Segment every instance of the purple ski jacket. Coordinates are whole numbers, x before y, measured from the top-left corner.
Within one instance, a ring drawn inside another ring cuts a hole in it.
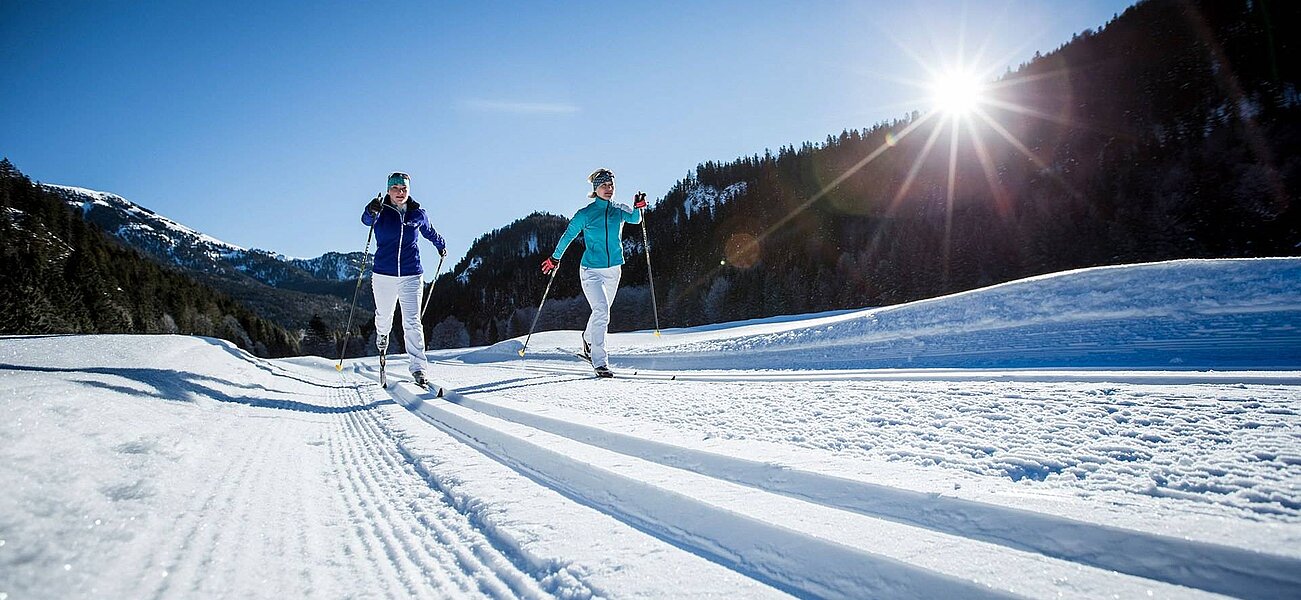
[[[373,223],[377,245],[374,260],[373,273],[391,276],[421,275],[423,271],[417,243],[418,237],[422,235],[441,251],[445,250],[445,241],[435,230],[429,221],[427,213],[413,199],[407,199],[405,212],[399,210],[386,195],[379,215],[374,216],[364,208],[361,218],[363,224],[369,226]]]

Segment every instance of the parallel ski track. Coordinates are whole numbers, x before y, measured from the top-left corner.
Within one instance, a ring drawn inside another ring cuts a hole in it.
[[[882,518],[1102,568],[1216,592],[1265,598],[1286,595],[1289,590],[1301,589],[1301,559],[1266,554],[1243,549],[1091,523],[1058,516],[956,498],[944,497],[708,452],[601,429],[511,408],[445,389],[446,400],[478,412],[622,454],[831,507]],[[1180,570],[1168,569],[1170,561],[1183,566]]]
[[[563,423],[473,400],[444,388],[445,399],[403,383],[388,391],[413,413],[512,468],[584,504],[746,575],[801,595],[820,597],[919,597],[940,594],[955,597],[1014,597],[1052,592],[1087,596],[1112,588],[1169,597],[1196,597],[1206,592],[1065,561],[969,528],[933,524],[926,530],[904,520],[882,521],[863,508],[884,497],[894,503],[916,501],[906,490],[845,489],[844,481],[812,473],[795,475],[826,479],[815,486],[835,484],[830,496],[851,496],[866,491],[875,493],[857,504],[791,494],[762,473],[746,473],[740,460],[721,469],[691,468],[694,462],[718,463],[715,455],[702,462],[700,452],[587,428],[566,428]],[[1026,582],[971,564],[972,555],[997,555],[995,563],[1026,573]],[[952,515],[952,522],[990,517],[968,506]],[[740,509],[728,502],[750,496],[756,512]],[[956,505],[932,505],[911,515],[954,509]],[[869,539],[891,540],[879,550]],[[1000,515],[993,511],[994,521],[1026,515]],[[777,513],[767,512],[765,506],[781,506]],[[846,523],[829,530],[824,523]],[[786,548],[785,552],[770,553],[769,548]]]
[[[426,480],[386,428],[382,409],[390,399],[369,381],[349,376],[345,385],[326,386],[317,398],[324,453],[312,468],[286,470],[284,457],[301,451],[302,439],[273,426],[241,429],[244,419],[217,419],[221,427],[212,438],[238,440],[219,460],[200,461],[212,470],[194,490],[184,490],[177,506],[148,527],[164,530],[154,545],[129,545],[121,555],[106,557],[112,572],[138,572],[139,576],[98,591],[106,597],[131,598],[244,597],[325,597],[547,599],[555,597],[542,588],[539,574],[530,573],[513,562],[506,542],[497,543]],[[257,420],[274,408],[270,402],[266,407],[249,408],[244,417]],[[319,486],[321,476],[336,484],[336,493]],[[331,564],[325,573],[307,566]]]
[[[1001,368],[859,369],[799,371],[707,371],[616,368],[616,377],[620,379],[675,381],[749,382],[887,381],[972,381],[1122,383],[1161,385],[1180,384],[1232,384],[1301,386],[1301,371],[1271,371],[1133,370],[1106,368],[1065,369],[1061,368]],[[524,364],[492,363],[492,368],[525,372],[566,375],[592,375],[592,368],[549,356]],[[455,360],[439,360],[432,363],[457,367],[474,366]]]
[[[341,466],[340,491],[346,497],[354,526],[353,546],[366,556],[375,572],[383,574],[380,583],[388,597],[417,596],[512,598],[551,598],[530,575],[521,571],[457,510],[446,503],[441,494],[431,490],[384,429],[373,410],[347,411],[339,424],[339,435],[332,438],[331,449]],[[368,404],[374,400],[361,391],[357,403]]]

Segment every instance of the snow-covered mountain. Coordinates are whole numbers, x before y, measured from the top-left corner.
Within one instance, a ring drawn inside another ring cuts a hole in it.
[[[273,287],[312,292],[313,282],[333,282],[353,280],[364,270],[365,254],[358,252],[346,253],[330,252],[316,258],[300,259],[261,249],[247,249],[228,243],[185,226],[115,194],[78,187],[44,184],[44,188],[63,196],[69,204],[80,210],[85,218],[126,243],[164,262],[210,274],[233,276],[242,274]]]
[[[341,371],[324,358],[259,360],[220,340],[175,336],[25,336],[0,339],[0,482],[0,593],[15,598],[114,597],[815,598],[1292,598],[1301,584],[1301,258],[1156,263],[1061,273],[890,308],[783,317],[609,337],[617,378],[603,381],[572,355],[579,331],[542,332],[520,358],[520,338],[484,348],[432,352],[433,391],[403,381],[385,390],[376,385],[376,359],[349,360]],[[916,357],[950,357],[949,368],[917,368]],[[898,354],[900,340],[910,340],[915,360]]]
[[[323,319],[328,328],[342,329],[346,320],[357,274],[363,271],[367,257],[361,252],[346,253],[330,252],[314,259],[294,258],[266,250],[241,248],[185,226],[114,194],[77,187],[43,184],[44,188],[59,196],[88,221],[158,262],[183,269],[198,279],[232,296],[261,316],[292,330],[305,329],[316,315]],[[370,294],[362,294],[358,301],[364,310],[371,305]],[[329,353],[328,349],[304,348],[306,352]]]

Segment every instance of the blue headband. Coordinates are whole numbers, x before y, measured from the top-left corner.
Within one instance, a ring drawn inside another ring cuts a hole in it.
[[[404,173],[397,172],[389,175],[387,182],[389,187],[397,185],[405,185],[409,187],[410,183],[410,176]]]

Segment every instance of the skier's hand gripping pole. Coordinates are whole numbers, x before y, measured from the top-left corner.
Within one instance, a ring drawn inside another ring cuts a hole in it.
[[[548,261],[553,262],[555,266],[550,269],[550,276],[539,306],[532,323],[527,337],[523,347],[517,352],[522,358],[524,355],[541,313],[551,286],[559,269],[559,262],[548,258]]]

